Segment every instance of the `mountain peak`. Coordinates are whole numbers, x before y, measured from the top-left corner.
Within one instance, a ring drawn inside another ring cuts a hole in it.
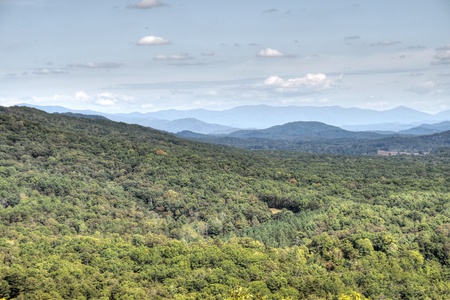
[[[395,112],[409,113],[414,112],[414,113],[427,114],[419,111],[402,105],[403,106],[398,106],[392,109],[386,110],[386,112],[392,111]]]

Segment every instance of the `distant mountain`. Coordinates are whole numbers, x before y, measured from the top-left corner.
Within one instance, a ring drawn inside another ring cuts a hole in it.
[[[412,126],[400,128],[396,130],[389,128],[374,128],[378,131],[394,131],[407,129],[425,123],[432,123],[450,120],[450,110],[434,115],[418,111],[405,107],[399,107],[389,110],[383,111],[355,108],[346,108],[335,106],[316,107],[312,106],[296,106],[282,107],[262,105],[236,107],[228,110],[216,111],[202,109],[188,110],[168,110],[146,113],[110,114],[88,111],[76,111],[59,107],[39,106],[23,104],[49,112],[67,112],[102,115],[114,121],[151,126],[151,121],[162,126],[161,120],[172,121],[183,119],[195,119],[215,126],[220,125],[235,128],[256,128],[261,129],[296,121],[311,121],[322,122],[330,125],[343,127],[353,130],[367,130],[363,126],[371,124],[387,124],[391,123],[402,124],[412,124]],[[167,123],[169,127],[163,130],[170,131],[176,129],[180,129],[173,124]],[[192,126],[182,130],[195,129],[196,125],[188,124],[190,122],[182,121],[187,125]],[[201,131],[211,133],[214,129],[205,130],[202,124]],[[349,128],[357,123],[360,129]]]
[[[301,139],[299,140],[312,139],[325,139],[348,138],[379,138],[382,136],[376,133],[360,132],[353,132],[342,129],[338,127],[329,125],[319,122],[304,122],[301,121],[297,122],[292,122],[282,125],[273,126],[267,129],[257,130],[244,130],[236,131],[228,135],[228,137],[245,138],[260,138],[280,140]]]
[[[23,106],[35,108],[50,113],[57,113],[88,118],[105,118],[114,121],[140,125],[150,127],[156,129],[174,133],[185,130],[206,134],[227,134],[240,129],[227,126],[207,123],[194,118],[187,118],[172,120],[158,119],[151,115],[152,113],[145,114],[136,112],[126,114],[122,113],[118,114],[111,114],[87,110],[73,110],[60,106],[42,106],[27,104],[19,104],[15,106]]]
[[[384,150],[393,151],[416,152],[429,152],[434,151],[440,148],[446,147],[446,148],[450,147],[450,130],[442,132],[429,135],[413,136],[403,136],[389,137],[377,140],[374,140],[371,144],[379,149]]]
[[[175,133],[182,131],[187,130],[198,133],[205,134],[227,134],[235,131],[240,129],[227,126],[215,124],[210,124],[199,120],[194,118],[185,118],[171,121],[167,120],[151,120],[142,122],[140,125],[148,126],[153,128],[170,132]]]
[[[181,118],[192,117],[209,123],[213,123],[242,128],[265,128],[290,122],[303,121],[316,121],[337,126],[357,124],[391,123],[395,122],[402,123],[414,123],[418,124],[434,120],[443,121],[435,116],[404,107],[399,107],[391,110],[383,111],[379,111],[355,108],[345,108],[337,106],[316,107],[310,106],[302,106],[278,107],[263,105],[255,106],[242,106],[227,110],[219,111],[196,110],[184,111],[170,110],[146,114],[153,117],[172,120]]]
[[[438,119],[443,120],[450,120],[450,110],[448,110],[440,112],[435,115]]]
[[[433,124],[425,124],[420,126],[425,128],[429,129],[432,129],[437,131],[442,132],[450,130],[450,121],[446,121],[442,122]]]
[[[219,144],[253,150],[283,150],[316,153],[341,154],[362,155],[376,155],[379,150],[395,152],[414,153],[428,153],[443,148],[450,148],[450,131],[430,135],[418,136],[394,135],[391,136],[379,135],[379,139],[374,136],[365,138],[353,136],[337,138],[326,138],[317,136],[314,138],[303,138],[281,139],[255,137],[241,138],[228,135],[224,136],[204,135],[188,131],[184,131],[177,134],[178,137],[215,144]]]
[[[353,131],[367,131],[376,132],[384,134],[393,134],[403,130],[406,130],[420,125],[420,123],[405,123],[392,122],[388,123],[365,124],[344,125],[340,127],[346,130]]]
[[[383,115],[383,117],[387,119],[394,120],[397,122],[403,122],[403,120],[406,116],[410,119],[405,121],[413,122],[416,120],[418,120],[426,118],[431,118],[434,116],[433,115],[422,112],[403,106],[400,106],[393,109],[378,112]]]
[[[432,124],[423,124],[417,127],[412,128],[405,130],[403,130],[398,132],[399,134],[420,135],[428,135],[436,133],[438,133],[450,130],[450,121],[445,121],[440,123]]]
[[[178,136],[205,142],[252,149],[284,150],[321,153],[368,155],[374,155],[378,150],[408,152],[430,152],[442,147],[450,147],[450,131],[429,135],[415,137],[395,135],[387,136],[369,132],[353,132],[319,122],[289,122],[289,123],[258,130],[241,130],[236,133],[218,135],[193,133],[192,131],[181,131]],[[166,123],[159,120],[151,119],[151,114],[131,113],[133,114],[101,114],[113,120],[116,119],[129,120],[125,123],[150,122],[157,122]],[[411,113],[417,116],[421,114],[406,108],[400,108],[387,113],[396,116],[402,113]],[[203,124],[197,120],[188,119],[175,122],[165,122],[172,125],[178,123]],[[43,107],[48,110],[60,113],[65,109],[60,107]],[[88,111],[72,111],[72,113],[94,115],[102,113]],[[439,125],[433,123],[432,126],[443,128],[448,125],[446,121]],[[259,110],[264,111],[267,107],[258,105]],[[249,107],[236,108],[236,111],[245,110]],[[279,109],[285,108],[273,107],[274,113]],[[347,109],[353,111],[362,111],[358,109]],[[382,112],[370,111],[377,114]],[[208,113],[221,113],[210,111]],[[424,114],[428,117],[433,115]],[[328,108],[323,108],[326,112]],[[318,110],[321,108],[313,108]],[[347,110],[342,108],[338,109]]]
[[[193,140],[216,144],[220,144],[254,150],[283,150],[307,152],[322,153],[345,154],[368,155],[373,155],[377,153],[377,149],[375,146],[366,144],[370,141],[376,141],[387,136],[371,132],[353,132],[319,122],[292,122],[282,125],[274,126],[266,129],[256,130],[240,130],[227,135],[205,135],[187,131],[179,132],[177,136]]]

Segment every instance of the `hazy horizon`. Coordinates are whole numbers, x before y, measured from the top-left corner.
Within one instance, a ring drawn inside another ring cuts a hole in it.
[[[106,114],[122,114],[143,113],[141,114],[159,112],[172,110],[183,111],[187,111],[200,109],[211,111],[216,111],[218,112],[230,110],[242,107],[253,107],[261,106],[281,108],[287,108],[291,107],[300,108],[300,107],[309,108],[313,107],[316,108],[324,108],[328,107],[330,108],[335,107],[347,109],[358,109],[375,111],[382,112],[398,109],[404,108],[427,114],[434,115],[438,114],[443,112],[450,111],[450,109],[446,109],[431,113],[421,110],[409,107],[404,105],[400,105],[395,107],[385,109],[381,108],[364,108],[356,107],[352,106],[348,107],[340,105],[324,105],[320,106],[316,105],[284,105],[260,104],[240,105],[228,108],[210,108],[212,109],[204,108],[190,108],[180,109],[172,108],[157,110],[135,111],[123,112],[119,112],[113,113],[103,110],[82,109],[74,108],[70,107],[70,104],[66,105],[42,105],[29,103],[23,102],[25,103],[18,103],[9,105],[5,105],[6,107],[19,106],[46,107],[63,107],[63,108],[75,111],[91,111],[100,112]]]
[[[380,110],[386,110],[402,106],[433,114],[450,109],[450,39],[447,32],[450,27],[450,2],[444,0],[382,1],[371,2],[356,0],[306,2],[302,1],[247,1],[111,0],[64,2],[53,0],[0,0],[0,105],[9,106],[24,103],[45,106],[62,106],[76,110],[90,110],[108,113],[152,112],[170,109],[185,110],[194,109],[223,110],[246,105],[297,106],[336,106]]]

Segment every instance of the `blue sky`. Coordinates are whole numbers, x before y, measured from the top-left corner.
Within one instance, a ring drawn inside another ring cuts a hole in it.
[[[357,107],[383,110],[402,105],[432,113],[450,109],[450,1],[444,0],[339,0],[295,1],[141,0],[83,0],[75,1],[53,0],[0,0],[0,105],[7,106],[25,102],[40,105],[60,105],[75,109],[89,109],[108,112],[156,111],[166,109],[187,109],[202,108],[220,110],[242,105],[266,104],[280,106],[292,105]]]

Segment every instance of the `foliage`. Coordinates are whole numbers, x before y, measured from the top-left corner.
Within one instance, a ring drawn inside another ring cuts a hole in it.
[[[0,108],[0,299],[444,299],[450,298],[450,156],[445,148],[427,157],[357,157],[278,152],[254,152],[187,141],[147,128],[99,119],[74,118],[62,115],[50,115],[30,108]]]
[[[253,150],[273,150],[296,151],[315,153],[340,154],[353,155],[376,155],[378,150],[422,154],[437,151],[450,146],[450,131],[420,136],[399,135],[399,134],[384,135],[368,132],[351,132],[332,126],[321,123],[314,124],[318,122],[297,122],[308,124],[303,126],[295,126],[291,123],[262,130],[237,131],[227,135],[206,135],[198,134],[186,131],[178,133],[177,135],[184,138],[216,144],[226,145]]]

